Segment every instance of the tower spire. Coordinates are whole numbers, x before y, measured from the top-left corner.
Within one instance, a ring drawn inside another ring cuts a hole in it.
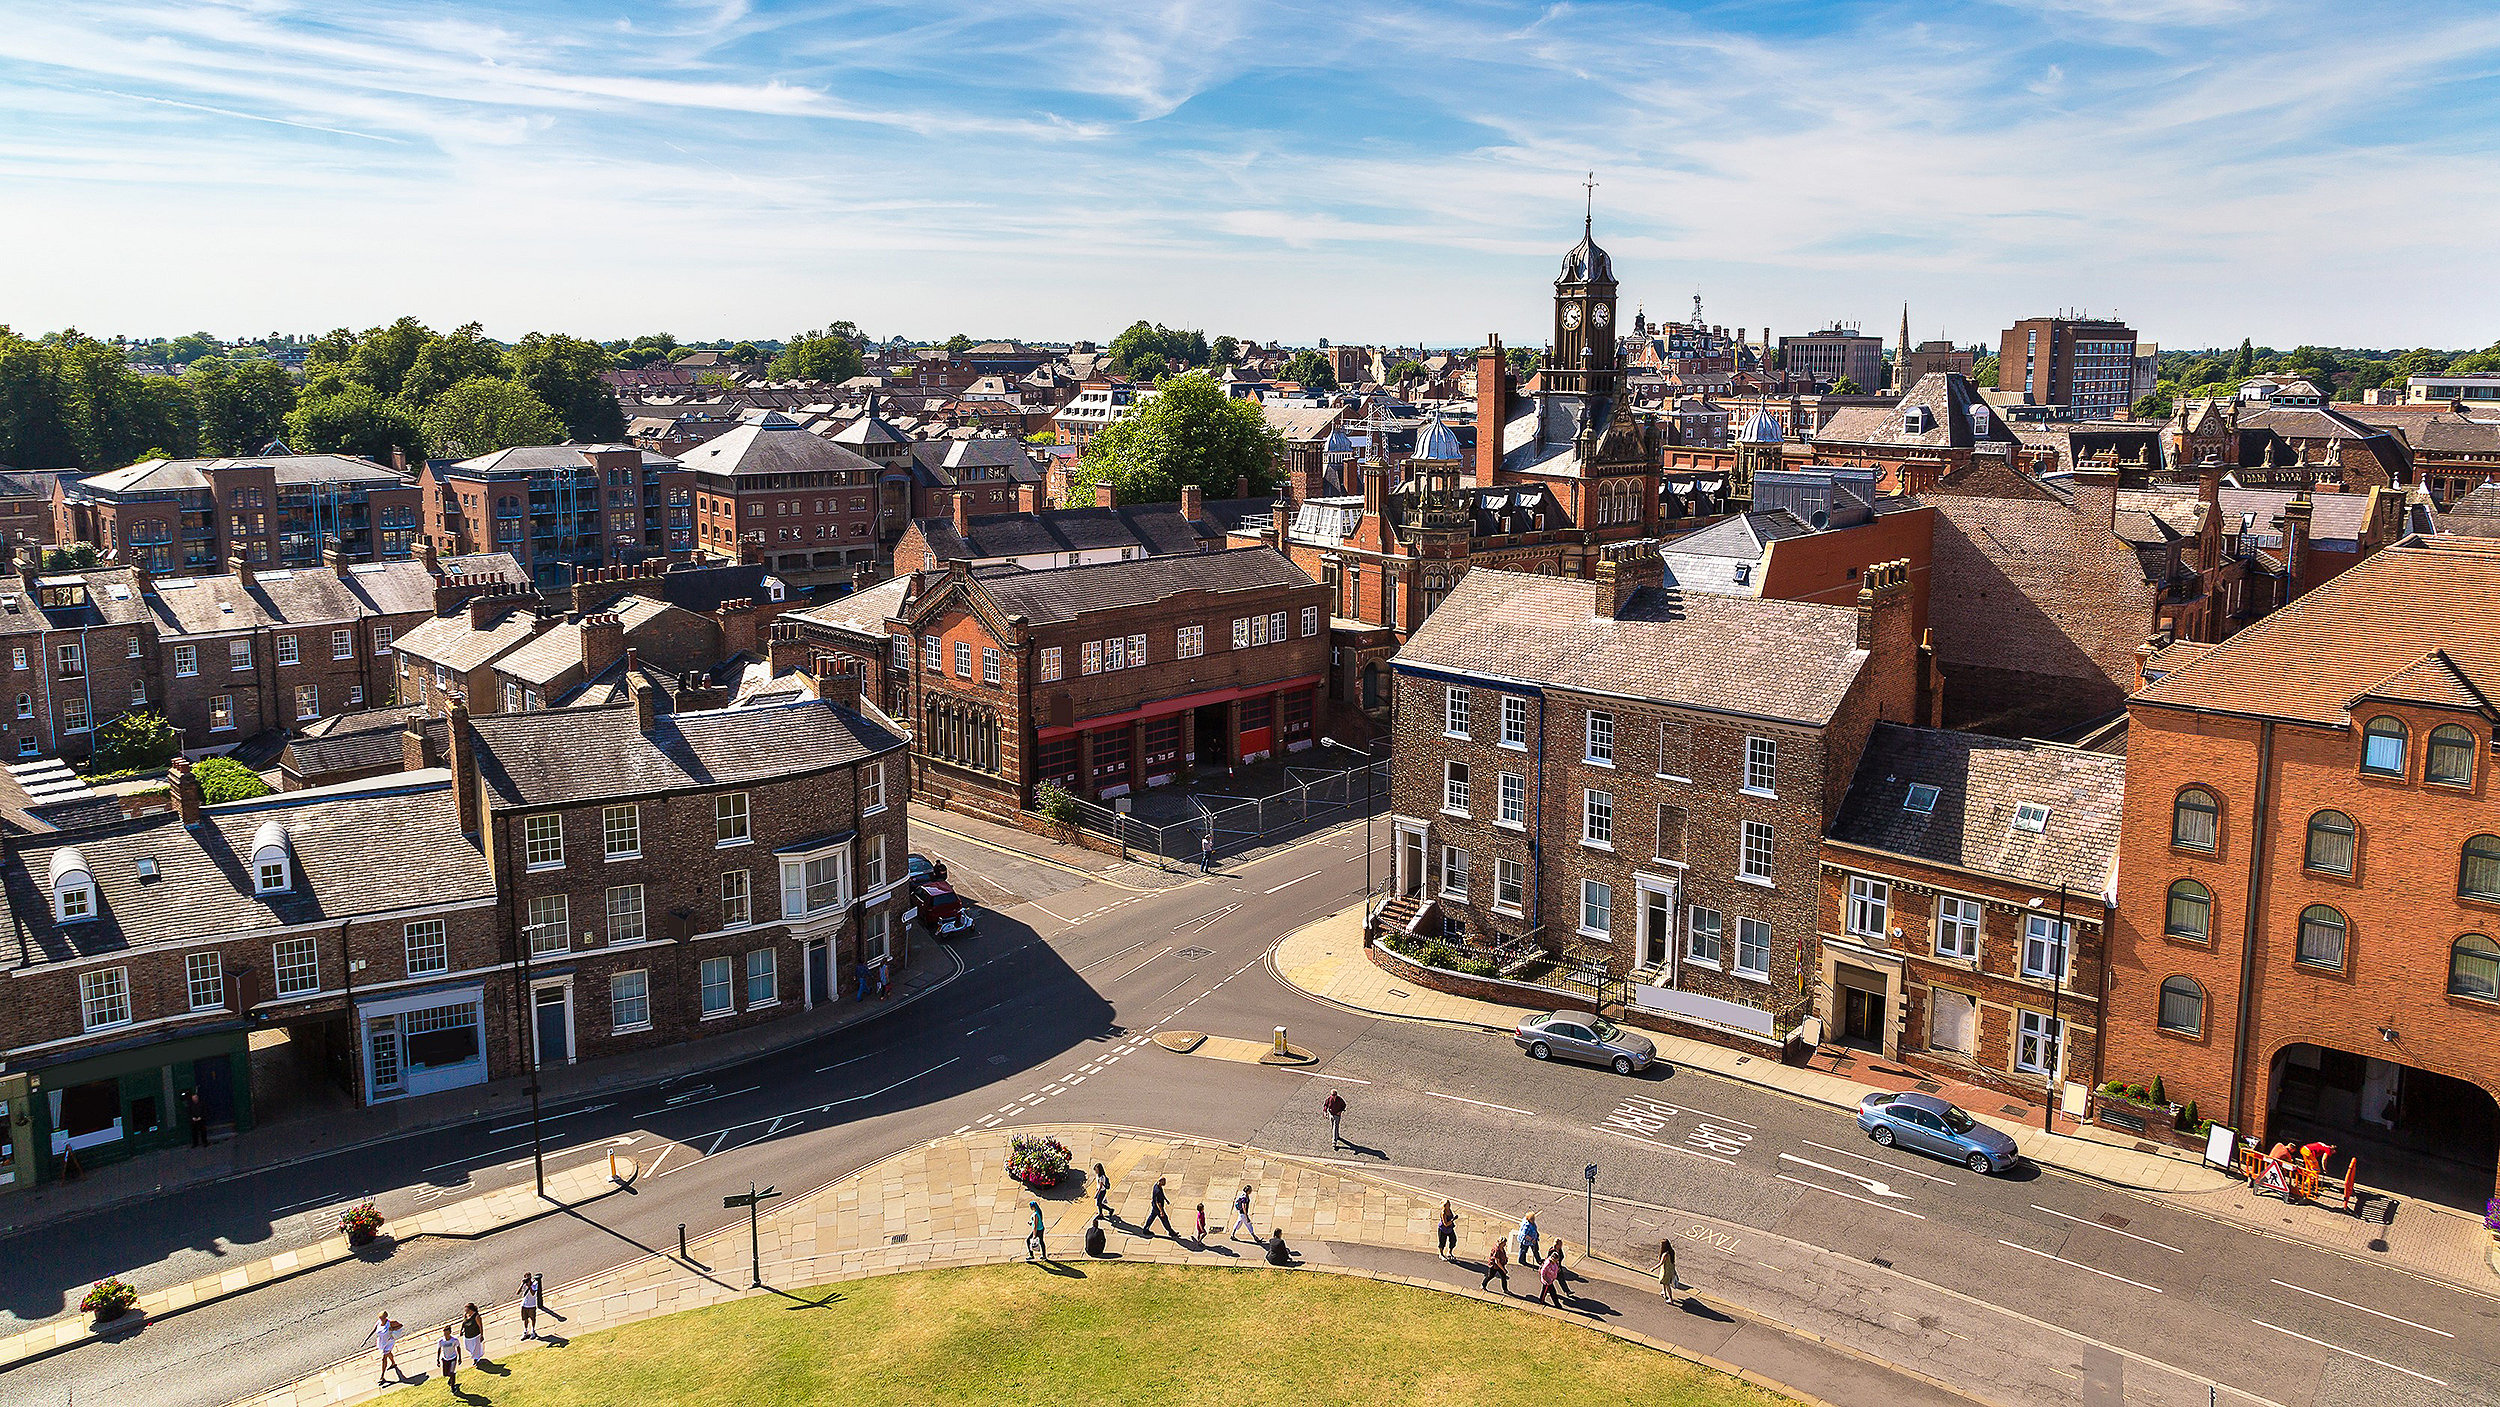
[[[1593,232],[1593,193],[1598,184],[1594,179],[1594,174],[1591,170],[1584,181],[1585,204],[1584,209],[1584,237],[1592,236]]]
[[[1899,337],[1893,369],[1893,389],[1898,392],[1909,389],[1909,382],[1906,370],[1906,358],[1911,346],[1910,320],[1908,304],[1904,301]]]

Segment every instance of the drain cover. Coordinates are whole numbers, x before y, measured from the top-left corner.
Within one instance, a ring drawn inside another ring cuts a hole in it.
[[[1006,1063],[1009,1058],[1003,1054],[995,1054],[987,1058],[987,1063],[998,1065]]]
[[[2108,1227],[2122,1230],[2131,1225],[2131,1220],[2124,1216],[2112,1213],[2104,1213],[2097,1218],[2098,1222]]]
[[[1939,1093],[1942,1088],[1941,1084],[1933,1081],[1921,1081],[1913,1087],[1919,1092],[1926,1093]]]
[[[1212,949],[1200,946],[1193,946],[1180,949],[1176,955],[1184,960],[1193,962],[1201,960],[1212,955]]]
[[[2021,1116],[2028,1112],[2026,1106],[2010,1104],[2000,1106],[2000,1113],[2009,1116]]]

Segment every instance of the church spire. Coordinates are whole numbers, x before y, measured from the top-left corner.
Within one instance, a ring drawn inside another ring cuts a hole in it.
[[[1893,389],[1897,392],[1906,392],[1910,385],[1906,367],[1906,359],[1911,347],[1910,319],[1908,306],[1905,300],[1893,369]]]

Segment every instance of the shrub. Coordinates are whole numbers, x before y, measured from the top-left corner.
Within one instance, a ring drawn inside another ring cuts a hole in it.
[[[139,1298],[135,1287],[117,1277],[109,1276],[94,1283],[78,1306],[80,1311],[107,1318],[113,1317],[127,1310]]]
[[[1458,970],[1468,975],[1486,978],[1497,976],[1497,966],[1490,959],[1478,958],[1461,958],[1457,965]]]
[[[2180,1123],[2184,1126],[2194,1127],[2200,1124],[2196,1102],[2192,1099],[2185,1103],[2179,1116]]]
[[[2150,1098],[2151,1102],[2158,1105],[2167,1103],[2161,1078],[2157,1075],[2153,1080],[2150,1091]]]
[[[1066,1174],[1072,1163],[1072,1155],[1068,1147],[1060,1141],[1033,1134],[1018,1134],[1012,1139],[1007,1166],[1010,1175],[1036,1189],[1052,1187]]]
[[[105,766],[124,773],[134,774],[163,768],[178,749],[178,735],[161,713],[135,711],[122,714],[103,725],[95,735],[99,770]]]
[[[2130,1087],[2128,1092],[2129,1098],[2138,1103],[2149,1103],[2151,1099],[2150,1092],[2141,1083]]]
[[[1079,818],[1078,799],[1071,793],[1054,783],[1046,781],[1037,786],[1035,794],[1035,811],[1050,822],[1061,827],[1074,828]]]
[[[2103,1093],[2116,1097],[2123,1097],[2125,1093],[2125,1086],[2122,1081],[2112,1080],[2105,1083],[2102,1087]]]
[[[272,794],[274,790],[259,775],[243,765],[228,758],[214,757],[204,759],[193,766],[192,774],[201,786],[203,802],[209,804],[251,799]]]

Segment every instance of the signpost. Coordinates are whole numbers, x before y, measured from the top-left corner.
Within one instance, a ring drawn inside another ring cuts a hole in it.
[[[747,1207],[750,1216],[752,1281],[750,1288],[763,1288],[760,1267],[760,1229],[756,1207],[763,1201],[780,1195],[776,1189],[767,1187],[758,1191],[751,1182],[749,1193],[724,1196],[723,1203],[725,1208]]]
[[[1593,1163],[1584,1167],[1586,1198],[1584,1209],[1584,1235],[1582,1255],[1586,1257],[1593,1255],[1593,1201],[1594,1187],[1599,1175],[1599,1166]]]

